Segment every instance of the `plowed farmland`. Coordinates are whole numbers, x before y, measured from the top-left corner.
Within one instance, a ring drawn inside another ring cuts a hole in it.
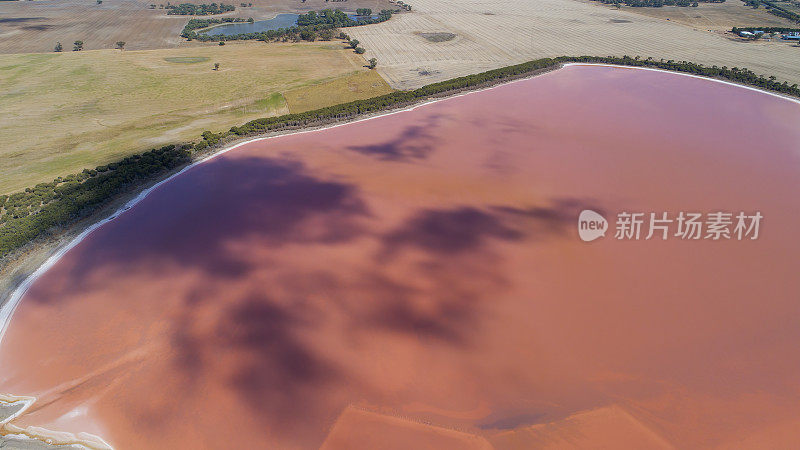
[[[800,72],[797,67],[800,49],[786,42],[744,42],[718,31],[694,28],[669,21],[573,0],[490,0],[486,1],[414,0],[414,13],[400,15],[385,23],[351,29],[350,34],[359,40],[367,50],[366,57],[377,57],[379,70],[393,87],[407,89],[450,78],[537,58],[562,55],[624,55],[693,61],[710,65],[746,67],[760,74],[772,75],[792,83],[800,82]],[[421,33],[452,33],[457,36],[449,41],[433,42],[422,37]]]

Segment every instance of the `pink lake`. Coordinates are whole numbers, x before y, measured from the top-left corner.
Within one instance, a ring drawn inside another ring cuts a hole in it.
[[[195,167],[158,188],[136,206],[92,233],[33,284],[22,300],[0,345],[0,391],[39,398],[14,424],[97,434],[119,449],[170,448],[376,448],[565,448],[607,444],[607,448],[706,447],[791,448],[800,444],[800,301],[799,253],[800,104],[739,87],[674,74],[612,67],[571,66],[534,78],[331,129],[252,142]],[[595,209],[613,220],[619,212],[760,212],[764,217],[757,240],[616,240],[613,231],[589,244],[577,238],[577,216],[582,209]]]

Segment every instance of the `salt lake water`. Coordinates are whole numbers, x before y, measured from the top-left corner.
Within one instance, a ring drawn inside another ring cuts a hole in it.
[[[633,448],[705,448],[747,442],[750,448],[791,448],[784,439],[797,439],[800,396],[797,386],[800,335],[797,180],[800,175],[800,104],[739,87],[674,74],[626,68],[571,66],[533,78],[340,127],[251,142],[188,170],[88,236],[34,283],[22,300],[0,345],[0,392],[39,397],[36,406],[15,421],[19,425],[98,434],[117,448],[332,448],[373,448],[400,436],[412,448],[526,448],[539,448],[548,443],[630,442]],[[577,238],[577,216],[585,208],[612,218],[622,211],[760,211],[764,218],[758,240],[615,240],[613,230],[590,244]]]

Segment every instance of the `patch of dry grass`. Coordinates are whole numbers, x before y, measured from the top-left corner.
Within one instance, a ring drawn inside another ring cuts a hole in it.
[[[289,112],[281,94],[311,85],[309,104],[320,103],[328,91],[332,103],[371,96],[373,91],[385,92],[386,85],[375,87],[364,80],[378,80],[379,76],[364,68],[365,60],[337,42],[290,44],[270,44],[247,42],[178,49],[135,51],[105,50],[43,54],[0,55],[0,117],[9,118],[0,122],[0,140],[7,144],[0,149],[0,193],[11,192],[160,145],[195,138],[204,130],[221,131],[256,118]],[[350,79],[355,77],[357,90],[349,90]],[[213,70],[215,62],[221,64],[218,71]],[[199,61],[193,64],[173,61]]]
[[[359,99],[365,99],[385,94],[393,91],[382,77],[375,71],[370,70],[356,73],[350,76],[295,89],[284,92],[284,96],[290,112],[294,113],[307,111]]]

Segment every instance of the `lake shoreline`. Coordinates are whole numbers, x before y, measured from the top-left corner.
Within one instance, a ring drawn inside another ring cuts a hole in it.
[[[800,104],[800,99],[760,88],[723,79],[701,76],[683,72],[647,67],[585,62],[565,62],[523,74],[492,80],[481,84],[436,94],[424,99],[398,105],[376,113],[370,113],[342,119],[327,119],[315,124],[292,127],[229,141],[218,147],[213,147],[199,155],[189,164],[150,181],[133,187],[127,192],[96,211],[50,236],[38,238],[13,254],[5,257],[5,261],[0,261],[0,343],[16,304],[9,308],[9,300],[13,298],[18,301],[27,289],[20,291],[21,287],[31,285],[40,274],[39,269],[63,249],[69,249],[78,244],[75,240],[111,217],[118,215],[134,205],[131,201],[148,193],[163,183],[196,165],[251,142],[283,136],[313,132],[407,111],[443,100],[485,90],[548,73],[571,65],[600,66],[654,71],[682,75],[743,88]]]
[[[250,143],[279,137],[317,132],[350,124],[409,111],[444,100],[491,89],[560,69],[564,65],[561,64],[520,75],[435,95],[429,98],[382,111],[339,120],[330,120],[314,125],[280,130],[227,142],[222,146],[205,152],[189,164],[161,176],[156,180],[134,187],[98,210],[58,233],[27,245],[18,252],[19,256],[0,268],[0,344],[16,309],[30,286],[53,266],[70,250],[79,244],[94,231],[130,209],[163,184],[201,164]],[[19,437],[20,431],[10,421],[0,429],[0,436]],[[44,430],[40,436],[30,431],[25,431],[26,439],[35,440],[51,438]],[[42,442],[43,448],[49,448],[48,444]],[[36,397],[30,397],[32,403]]]
[[[289,127],[279,130],[229,141],[218,147],[214,147],[198,155],[191,163],[148,182],[132,187],[129,191],[75,223],[67,226],[49,236],[38,238],[0,261],[0,344],[8,321],[4,314],[11,298],[21,298],[24,292],[17,292],[22,285],[31,284],[34,280],[28,281],[51,257],[64,248],[71,248],[79,242],[72,243],[76,238],[98,223],[122,212],[126,205],[145,191],[149,191],[171,178],[196,165],[249,142],[283,136],[317,131],[406,111],[438,101],[488,89],[557,70],[564,66],[561,64],[517,76],[505,78],[436,95],[418,101],[400,105],[380,112],[365,114],[343,119],[324,120],[319,123],[305,126]]]
[[[44,243],[40,249],[45,260],[39,264],[31,264],[37,266],[12,291],[6,301],[0,304],[0,344],[14,311],[31,285],[32,285],[67,253],[95,231],[109,222],[115,220],[161,186],[203,163],[244,146],[276,137],[298,135],[327,130],[341,126],[415,110],[417,107],[426,106],[448,99],[464,96],[470,93],[486,91],[520,81],[531,79],[543,73],[551,72],[570,65],[599,66],[618,68],[630,68],[632,67],[609,64],[576,63],[564,63],[511,77],[493,80],[482,84],[444,92],[372,113],[353,116],[347,119],[321,119],[316,123],[304,126],[288,127],[263,134],[224,141],[202,153],[197,154],[191,162],[161,175],[155,180],[131,187],[128,191],[75,224],[68,226],[64,235],[54,237],[58,241],[50,246]],[[751,87],[716,79],[683,73],[694,78],[704,78],[730,85],[745,87],[749,90],[765,92]],[[0,435],[12,436],[13,426],[8,426],[0,431]],[[773,95],[800,104],[799,100],[768,92]],[[668,70],[644,68],[651,71],[672,72]]]
[[[645,70],[675,74],[736,86],[800,104],[800,99],[790,96],[721,78],[708,77],[678,71],[647,67],[602,63],[580,62],[565,62],[553,66],[514,76],[489,81],[481,84],[432,95],[431,97],[389,108],[381,112],[365,114],[343,119],[324,120],[316,124],[292,127],[226,142],[223,146],[213,148],[197,156],[195,160],[187,166],[165,174],[150,182],[132,187],[130,191],[101,208],[51,236],[38,239],[0,261],[0,343],[7,324],[1,312],[6,309],[6,303],[27,280],[33,274],[60,249],[67,246],[78,236],[97,223],[109,217],[120,213],[121,209],[120,205],[126,205],[144,191],[148,191],[193,166],[249,142],[282,136],[316,131],[406,111],[442,100],[480,91],[534,77],[572,65],[599,66]]]

